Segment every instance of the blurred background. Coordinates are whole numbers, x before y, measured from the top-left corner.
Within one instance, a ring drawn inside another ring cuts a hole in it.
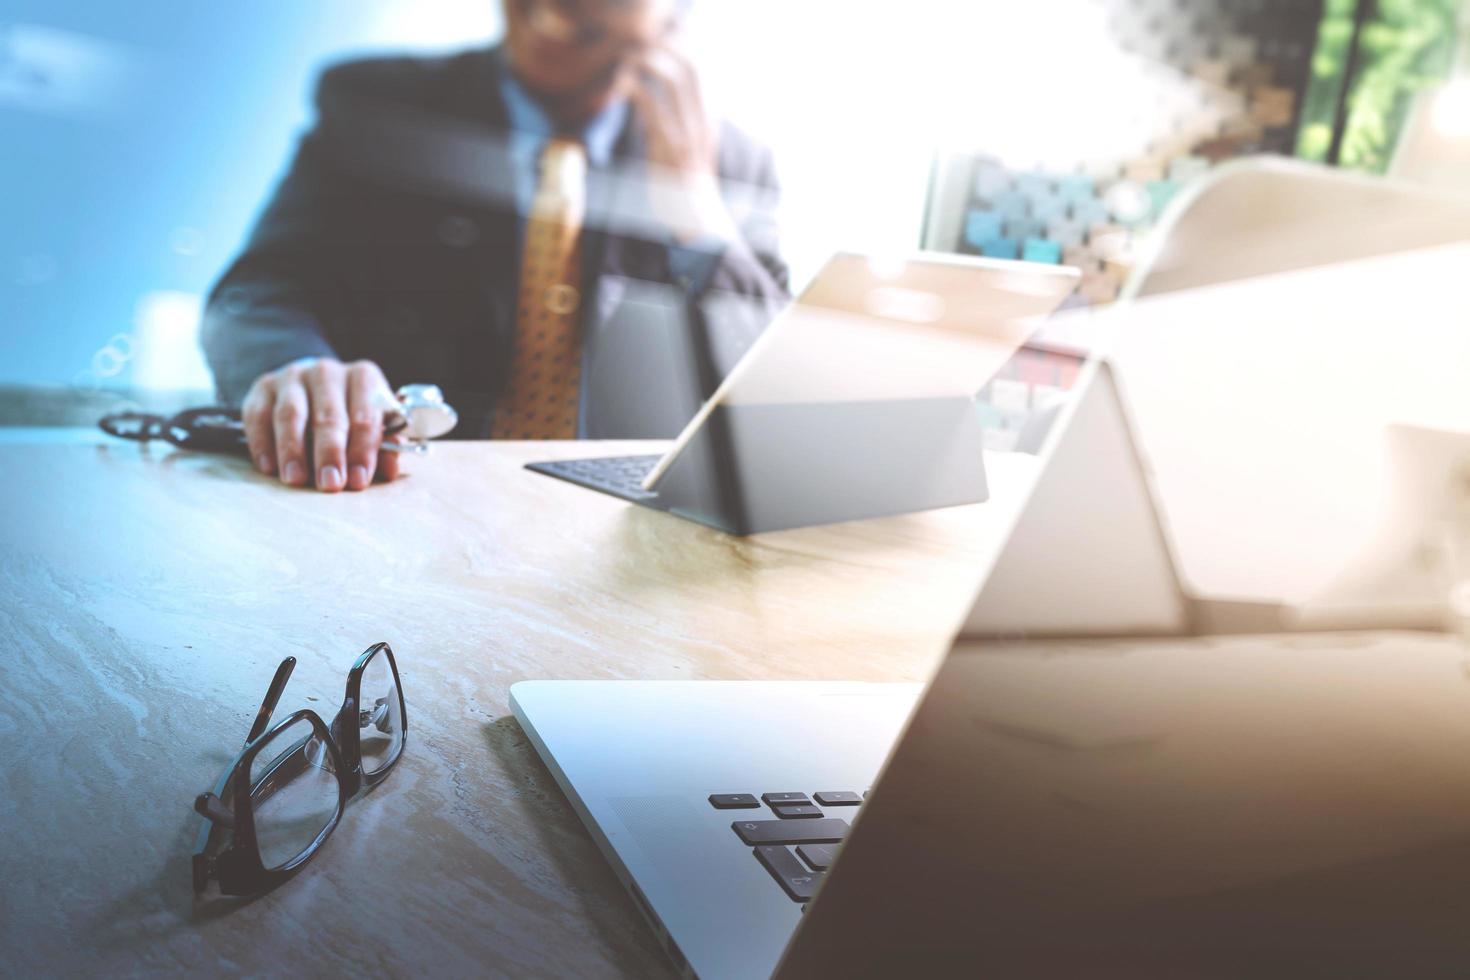
[[[1050,0],[1046,3],[921,0],[695,0],[687,38],[715,107],[774,148],[784,187],[783,240],[798,288],[835,248],[887,253],[921,247],[1074,264],[1085,271],[1078,302],[1107,303],[1167,202],[1192,180],[1240,155],[1269,151],[1370,172],[1470,186],[1470,170],[1425,165],[1445,140],[1470,140],[1466,4],[1456,0]],[[208,403],[211,383],[195,340],[203,297],[238,247],[311,117],[309,99],[316,73],[333,61],[365,53],[445,51],[494,41],[502,24],[498,0],[252,0],[247,4],[169,0],[9,0],[0,16],[0,221],[0,386],[8,421],[48,422],[128,404]]]

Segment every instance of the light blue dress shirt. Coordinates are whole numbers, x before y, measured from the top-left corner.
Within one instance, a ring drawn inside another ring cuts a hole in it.
[[[529,212],[537,184],[539,159],[546,142],[557,134],[557,128],[533,97],[507,71],[501,73],[501,93],[506,105],[511,130],[509,148],[515,183],[514,189],[518,213],[524,218]],[[630,112],[627,99],[620,99],[611,104],[589,121],[580,133],[568,134],[579,137],[586,150],[590,168],[607,168],[611,162],[614,147]]]

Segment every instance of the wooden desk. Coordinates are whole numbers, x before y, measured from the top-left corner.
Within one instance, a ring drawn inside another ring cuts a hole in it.
[[[231,459],[136,447],[91,435],[0,430],[0,468],[7,482],[0,514],[0,752],[0,976],[186,972],[412,975],[659,976],[673,971],[506,707],[509,685],[526,678],[922,680],[969,604],[983,551],[1003,513],[992,504],[741,540],[522,470],[528,459],[658,449],[651,445],[445,443],[405,463],[407,478],[366,492],[332,496],[286,489]],[[286,654],[300,659],[279,711],[310,705],[329,718],[341,703],[347,666],[363,648],[382,638],[397,652],[408,705],[409,736],[403,761],[382,788],[350,806],[325,850],[290,884],[253,902],[193,898],[188,861],[199,822],[190,807],[238,750],[275,667]]]

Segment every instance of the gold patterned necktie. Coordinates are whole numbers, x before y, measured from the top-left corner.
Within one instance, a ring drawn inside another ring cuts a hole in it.
[[[580,305],[580,234],[585,210],[586,156],[581,142],[553,137],[542,150],[538,183],[526,224],[509,376],[494,412],[491,437],[501,439],[571,439],[576,437],[580,388],[581,344],[578,312]]]

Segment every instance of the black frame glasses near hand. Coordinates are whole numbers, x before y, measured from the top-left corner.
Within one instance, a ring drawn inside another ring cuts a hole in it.
[[[217,879],[222,894],[240,896],[266,892],[292,877],[314,855],[335,828],[348,801],[384,780],[401,756],[407,733],[406,709],[395,659],[388,644],[380,641],[361,653],[348,673],[345,699],[329,728],[315,711],[303,708],[268,729],[271,716],[295,665],[295,657],[288,657],[279,665],[241,752],[227,768],[212,791],[199,794],[193,807],[204,819],[192,864],[195,893],[202,892],[211,878]]]

